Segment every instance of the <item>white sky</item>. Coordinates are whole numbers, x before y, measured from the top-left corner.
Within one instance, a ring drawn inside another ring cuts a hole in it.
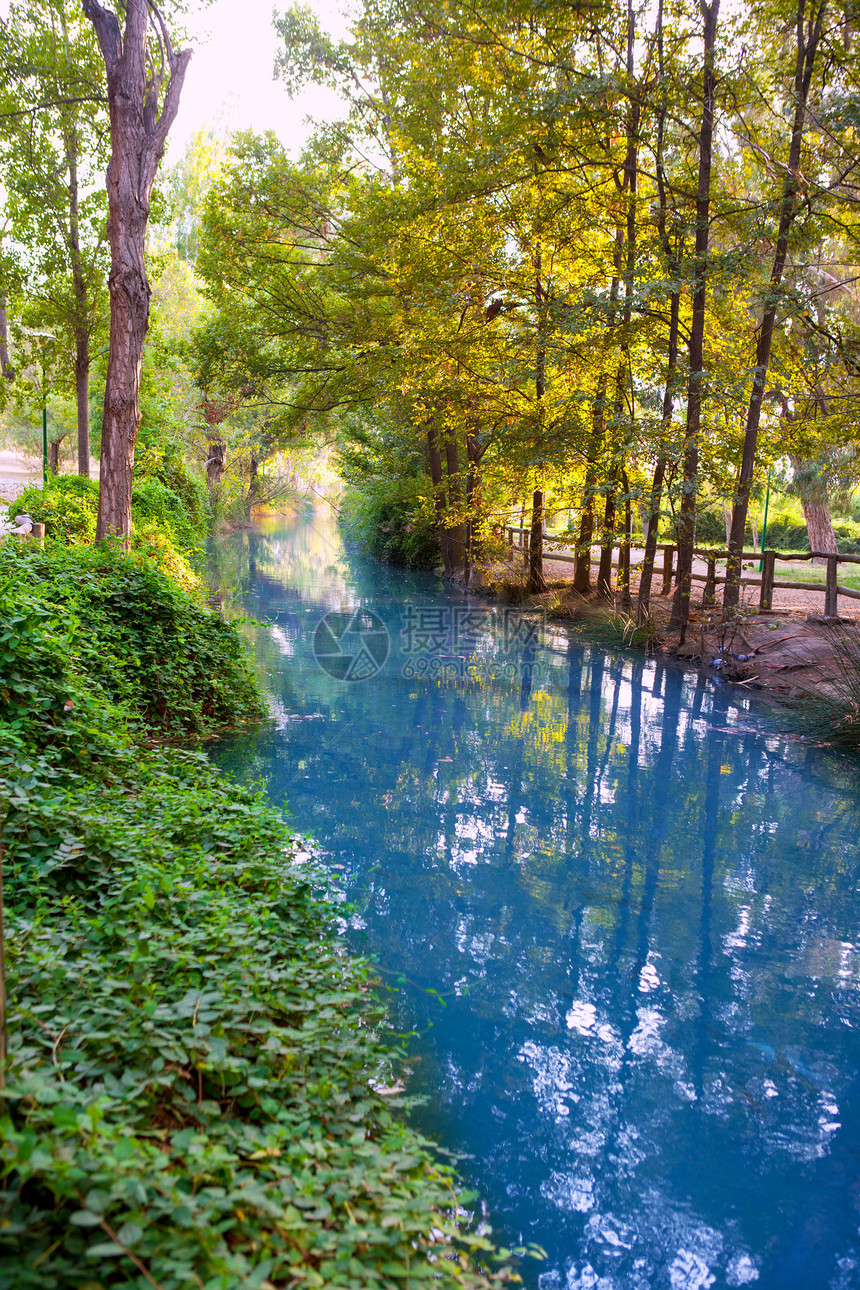
[[[194,52],[185,81],[178,115],[168,139],[166,162],[171,165],[180,158],[193,134],[207,124],[218,130],[274,130],[293,155],[299,151],[309,132],[307,116],[323,120],[337,119],[344,112],[333,93],[313,87],[291,101],[278,81],[272,80],[277,37],[272,24],[273,7],[283,11],[292,0],[214,0],[210,7],[187,14],[186,23]],[[348,0],[299,0],[319,14],[322,27],[337,38],[347,33],[346,11]],[[8,15],[9,0],[0,0],[0,19]]]
[[[273,129],[292,153],[297,154],[309,132],[305,118],[334,119],[344,113],[333,93],[312,86],[292,101],[279,82],[272,80],[277,37],[272,25],[273,0],[214,0],[210,7],[187,19],[194,51],[184,85],[179,111],[168,141],[166,160],[169,165],[179,159],[192,135],[206,124],[220,130]],[[322,27],[337,37],[346,33],[346,21],[338,0],[303,0],[320,15]],[[275,8],[288,7],[286,0]]]

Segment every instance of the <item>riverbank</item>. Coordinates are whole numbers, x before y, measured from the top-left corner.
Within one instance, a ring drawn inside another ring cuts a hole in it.
[[[476,571],[467,584],[455,574],[452,584],[475,595],[505,603],[524,604],[545,613],[549,619],[563,621],[590,632],[604,642],[640,648],[649,653],[677,658],[735,684],[767,692],[780,700],[831,698],[841,687],[847,656],[855,655],[860,668],[860,620],[843,614],[836,623],[823,618],[819,611],[821,596],[808,595],[803,602],[761,613],[751,602],[742,605],[735,620],[724,625],[719,605],[708,610],[694,605],[683,641],[678,630],[670,627],[672,596],[652,593],[649,622],[639,624],[634,609],[625,609],[617,592],[609,602],[593,593],[583,596],[572,588],[568,567],[548,560],[543,565],[549,589],[540,595],[526,596],[522,586],[520,568],[505,564]],[[795,601],[805,595],[794,591]]]
[[[451,1171],[438,1165],[431,1145],[405,1125],[397,1056],[384,1039],[386,1022],[369,965],[346,955],[337,933],[333,893],[313,871],[308,847],[261,796],[225,781],[200,754],[157,745],[256,721],[264,715],[237,634],[147,559],[87,548],[31,547],[0,543],[0,819],[6,899],[8,1034],[0,1157],[0,1285],[26,1287],[147,1285],[176,1290],[191,1286],[412,1286],[418,1277],[477,1289],[509,1278],[477,1270],[493,1254],[487,1237],[470,1234]]]

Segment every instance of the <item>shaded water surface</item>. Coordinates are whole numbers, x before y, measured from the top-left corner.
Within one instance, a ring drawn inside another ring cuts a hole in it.
[[[435,579],[386,570],[346,557],[331,521],[319,516],[231,539],[216,551],[216,580],[241,585],[243,608],[269,625],[249,628],[277,718],[272,730],[231,740],[216,755],[234,775],[263,776],[275,801],[287,803],[297,827],[316,836],[357,907],[351,935],[399,988],[399,1023],[418,1030],[411,1090],[428,1095],[420,1126],[468,1157],[462,1166],[502,1240],[540,1243],[549,1257],[522,1269],[527,1284],[545,1289],[757,1286],[757,1290],[860,1286],[860,1009],[860,885],[857,774],[822,754],[778,738],[756,702],[679,669],[590,645],[573,634],[448,594]]]

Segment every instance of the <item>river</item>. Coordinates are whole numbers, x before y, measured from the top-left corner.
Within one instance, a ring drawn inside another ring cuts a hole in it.
[[[413,1032],[409,1091],[427,1098],[416,1121],[452,1152],[500,1241],[541,1245],[547,1258],[523,1260],[523,1280],[539,1290],[688,1290],[755,1285],[757,1290],[839,1290],[860,1285],[860,868],[857,770],[821,751],[781,738],[761,701],[680,668],[625,651],[605,651],[570,629],[449,592],[437,579],[371,564],[345,553],[332,518],[318,514],[310,520],[279,521],[218,544],[212,577],[258,625],[246,626],[275,716],[271,728],[223,742],[213,755],[235,777],[262,780],[299,829],[315,837],[355,907],[347,934],[355,948],[370,954],[391,986],[396,1026]]]

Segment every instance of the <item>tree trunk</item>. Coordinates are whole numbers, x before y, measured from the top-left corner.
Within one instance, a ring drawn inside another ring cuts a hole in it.
[[[794,474],[794,483],[802,505],[809,535],[810,550],[834,554],[838,554],[838,548],[829,507],[826,484],[823,480],[820,466],[815,463],[806,462],[793,454],[790,458]],[[793,420],[788,410],[787,400],[783,400],[783,418]],[[813,563],[821,565],[826,564],[826,559],[816,558]]]
[[[632,603],[630,587],[630,551],[632,535],[632,509],[629,480],[625,468],[621,468],[621,479],[624,492],[624,515],[623,540],[619,550],[617,587],[620,594],[620,607],[625,612],[629,612],[632,607]]]
[[[68,175],[69,209],[68,241],[75,303],[75,368],[78,474],[89,479],[90,469],[89,398],[89,381],[90,363],[87,289],[80,248],[78,171],[78,136],[75,128],[66,128],[63,133]]]
[[[527,594],[539,594],[547,590],[543,572],[543,536],[544,492],[535,488],[532,499],[532,513],[529,540],[529,555],[528,578],[526,588]]]
[[[690,363],[687,398],[683,492],[679,510],[677,579],[670,626],[680,629],[683,642],[690,611],[691,577],[696,530],[699,450],[702,397],[704,378],[704,343],[706,312],[707,261],[710,231],[710,193],[716,82],[714,64],[716,32],[720,0],[713,0],[709,6],[701,0],[700,7],[703,20],[703,92],[699,147],[691,330],[689,346]]]
[[[446,576],[451,574],[453,567],[449,538],[446,521],[447,501],[443,480],[443,471],[437,431],[434,423],[429,423],[427,429],[428,463],[434,498],[438,538]]]
[[[0,295],[0,374],[3,378],[11,382],[14,378],[14,373],[9,359],[8,344],[8,333],[7,300],[5,295]]]
[[[759,331],[753,381],[748,410],[742,458],[733,509],[724,595],[724,611],[732,611],[739,604],[742,550],[757,447],[757,439],[777,312],[782,299],[781,284],[788,253],[790,232],[797,212],[802,140],[806,119],[806,109],[814,66],[820,40],[827,0],[819,0],[817,13],[814,0],[806,32],[806,0],[797,0],[796,19],[796,53],[794,83],[794,115],[788,161],[783,185],[779,226],[766,306]]]
[[[612,576],[612,558],[616,511],[615,490],[615,484],[614,480],[610,483],[605,502],[601,551],[597,581],[597,594],[603,598],[607,599],[611,598],[612,592],[611,580]]]
[[[482,453],[479,446],[474,424],[469,424],[466,430],[467,467],[466,480],[465,567],[467,583],[470,577],[475,555],[479,552],[480,540],[479,526],[480,490],[480,464]]]
[[[89,387],[90,372],[89,337],[87,331],[79,331],[76,336],[75,378],[76,392],[78,475],[85,478],[90,478]]]
[[[206,470],[208,487],[213,494],[217,493],[220,489],[226,468],[227,452],[227,444],[221,439],[207,442],[207,453]]]
[[[591,589],[590,575],[591,551],[594,529],[594,491],[597,467],[597,457],[603,437],[607,378],[602,372],[598,380],[598,386],[593,406],[592,424],[579,528],[575,553],[573,587],[579,594],[586,595]]]
[[[257,457],[252,455],[249,464],[249,480],[248,491],[245,502],[245,509],[246,519],[251,519],[253,507],[257,502],[259,495],[259,463]]]
[[[146,272],[144,244],[152,190],[170,126],[175,118],[190,51],[175,53],[157,6],[144,0],[126,0],[124,34],[115,15],[94,0],[83,0],[83,10],[94,26],[106,67],[111,134],[111,157],[106,178],[109,212],[107,232],[111,253],[110,287],[110,343],[102,431],[99,509],[96,537],[100,541],[115,535],[128,543],[131,527],[131,500],[134,451],[140,419],[139,392],[143,345],[148,325],[150,290]],[[160,46],[161,59],[148,56],[147,33],[150,22]]]
[[[462,516],[462,491],[461,487],[459,447],[455,438],[448,432],[445,441],[445,456],[448,479],[448,510],[446,522],[452,568],[463,568],[465,556],[465,534]]]
[[[825,553],[838,554],[838,548],[828,504],[824,502],[807,501],[801,496],[801,501],[807,526],[811,550]],[[823,565],[828,562],[823,558],[814,558],[813,563]]]
[[[61,440],[48,442],[48,466],[49,472],[55,476],[59,474],[59,452]]]
[[[650,599],[666,465],[666,450],[661,442],[655,465],[649,502],[647,520],[643,514],[645,546],[638,590],[638,616],[640,623],[649,617]],[[667,223],[668,201],[664,162],[665,126],[667,103],[664,89],[658,110],[658,124],[655,166],[659,201],[658,230],[669,280],[677,281],[679,266],[679,252],[672,242]],[[677,367],[679,328],[680,292],[676,289],[671,294],[666,378],[662,405],[661,422],[664,439],[668,438],[674,407],[675,378]],[[663,26],[663,2],[659,0],[656,27],[658,50],[658,75],[662,89],[665,80]]]

